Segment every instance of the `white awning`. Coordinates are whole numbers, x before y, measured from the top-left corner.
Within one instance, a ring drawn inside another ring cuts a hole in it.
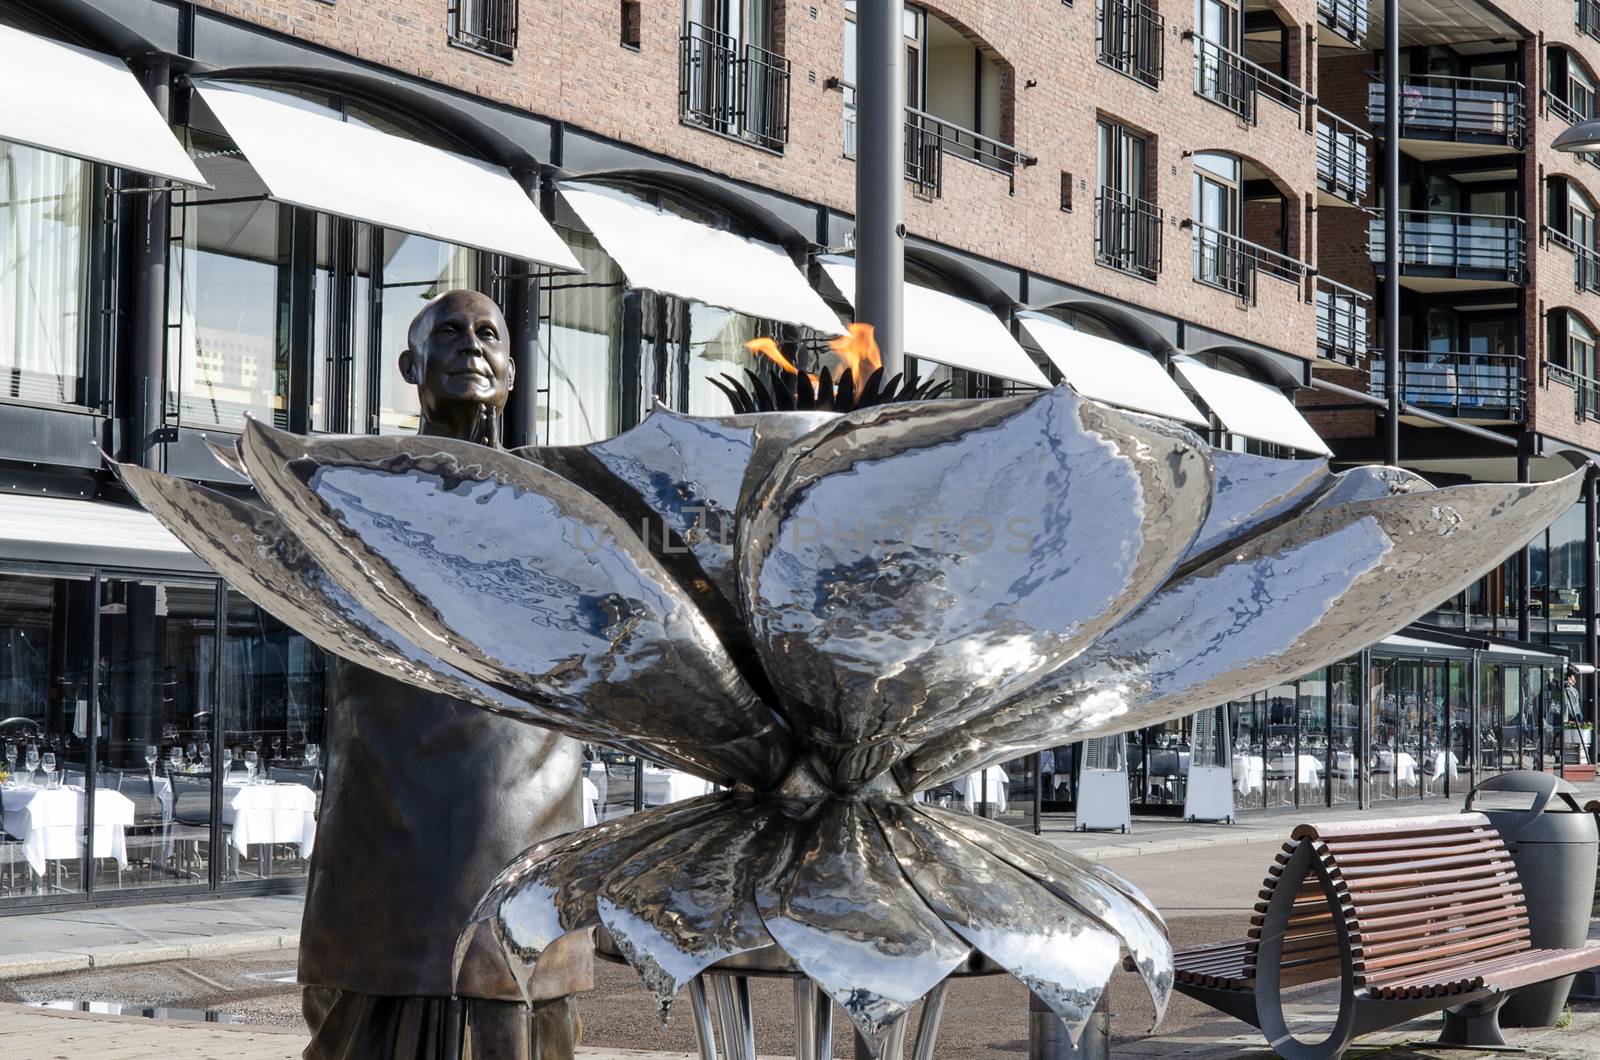
[[[995,376],[1046,389],[1051,385],[1018,342],[989,307],[908,282],[904,286],[904,352],[918,358],[987,375]],[[856,270],[852,260],[829,257],[822,264],[828,276],[845,298],[854,304],[856,292]]]
[[[0,139],[193,185],[207,183],[127,66],[120,59],[0,25],[0,127]]]
[[[1075,329],[1060,320],[1040,313],[1022,312],[1018,320],[1071,386],[1084,396],[1113,405],[1202,426],[1209,422],[1154,357],[1139,349]]]
[[[575,182],[560,185],[562,196],[620,268],[631,286],[735,311],[755,317],[808,327],[828,335],[842,334],[843,326],[786,252],[777,245],[718,230],[664,210],[613,188]]]
[[[196,79],[194,86],[277,201],[572,271],[582,269],[530,197],[504,168],[297,106],[264,89]]]
[[[1228,431],[1252,439],[1321,455],[1331,455],[1331,451],[1289,399],[1278,389],[1240,376],[1207,367],[1190,358],[1179,356],[1175,361],[1177,368]]]
[[[40,495],[0,494],[0,559],[155,569],[161,571],[210,572],[208,567],[144,509],[101,502]]]

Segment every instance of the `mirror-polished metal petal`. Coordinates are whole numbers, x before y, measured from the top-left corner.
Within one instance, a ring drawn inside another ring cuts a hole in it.
[[[869,1038],[878,1039],[895,1019],[966,960],[970,951],[922,901],[897,867],[881,830],[861,804],[830,800],[818,805],[809,817],[794,820],[795,840],[788,857],[780,856],[755,884],[755,899],[769,934]]]
[[[1122,946],[1119,937],[1094,918],[1087,917],[1033,879],[906,804],[882,803],[872,807],[899,865],[928,906],[961,938],[1012,974],[1064,1022],[1076,1041],[1120,959]]]
[[[732,956],[773,945],[754,902],[753,883],[783,846],[788,819],[775,804],[744,799],[730,805],[722,814],[679,830],[618,865],[600,884],[597,903],[600,918],[627,962],[637,970],[663,1009],[694,977],[711,965]]]
[[[263,497],[329,575],[383,623],[416,646],[446,659],[466,674],[524,699],[547,700],[581,722],[621,739],[651,742],[710,777],[767,786],[781,779],[793,751],[786,726],[745,682],[696,606],[621,519],[580,488],[524,459],[469,443],[430,437],[361,437],[299,438],[252,421],[243,437],[243,459]]]
[[[1152,998],[1157,1024],[1163,1016],[1173,988],[1173,952],[1165,921],[1139,890],[1118,876],[1063,849],[1023,831],[979,817],[919,805],[915,811],[1030,877],[1058,898],[1069,903],[1116,934],[1128,950]]]
[[[1187,565],[1288,516],[1334,486],[1337,479],[1324,459],[1298,460],[1275,459],[1207,447],[1214,470],[1212,503],[1205,523],[1182,561]]]
[[[569,933],[600,925],[597,897],[601,881],[621,863],[684,829],[727,812],[736,796],[723,792],[616,819],[536,845],[513,861],[495,880],[472,916],[457,946],[457,973],[473,938],[487,926],[504,952],[509,970],[526,992],[543,954]]]
[[[745,600],[759,649],[790,720],[818,750],[829,782],[845,789],[869,780],[930,733],[960,725],[994,702],[1017,696],[1089,644],[1165,582],[1205,519],[1212,484],[1207,457],[1188,432],[1136,424],[1119,412],[1081,399],[1064,387],[1016,399],[886,406],[870,416],[849,415],[806,436],[754,504],[743,530]]]
[[[1420,617],[1442,600],[1461,591],[1573,505],[1581,488],[1581,472],[1547,484],[1473,485],[1397,495],[1310,510],[1170,584],[1086,653],[1057,671],[1046,684],[968,728],[919,749],[898,773],[903,788],[914,791],[1033,750],[1151,725],[1246,695],[1349,656]]]
[[[791,441],[837,416],[830,413],[757,414],[725,417],[691,417],[658,405],[639,425],[613,438],[589,445],[527,448],[514,451],[589,492],[629,525],[699,607],[749,684],[770,700],[770,689],[751,642],[738,596],[736,546],[739,503],[751,477],[761,477]]]

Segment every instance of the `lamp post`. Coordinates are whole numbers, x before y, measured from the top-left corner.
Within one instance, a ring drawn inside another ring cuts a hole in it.
[[[1600,505],[1596,477],[1600,470],[1591,466],[1585,489],[1585,588],[1583,593],[1587,662],[1592,666],[1600,664],[1597,654],[1600,649],[1600,617],[1596,613],[1600,594],[1596,590],[1597,562],[1596,529],[1597,509]],[[1554,149],[1566,153],[1600,153],[1600,118],[1588,118],[1573,125],[1558,135],[1553,142]],[[1600,671],[1588,675],[1588,693],[1589,719],[1594,725],[1591,735],[1590,761],[1600,761]]]
[[[886,381],[903,370],[904,192],[904,73],[905,53],[901,3],[896,0],[869,0],[858,5],[856,43],[857,52],[856,301],[857,319],[874,325]]]

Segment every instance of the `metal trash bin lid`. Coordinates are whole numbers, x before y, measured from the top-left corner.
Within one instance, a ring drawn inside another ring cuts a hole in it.
[[[1470,792],[1465,803],[1464,812],[1474,812],[1474,800],[1483,792],[1525,793],[1534,795],[1533,805],[1526,809],[1476,809],[1488,817],[1510,849],[1525,843],[1596,843],[1600,838],[1594,815],[1584,811],[1577,798],[1578,788],[1556,775],[1528,770],[1517,770],[1489,777]]]

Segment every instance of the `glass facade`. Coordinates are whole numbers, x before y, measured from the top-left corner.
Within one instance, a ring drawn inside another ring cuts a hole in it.
[[[73,895],[187,888],[201,890],[304,875],[314,840],[323,765],[321,747],[328,688],[325,656],[304,638],[283,627],[214,578],[105,570],[44,571],[0,568],[0,752],[5,762],[0,804],[5,816],[0,892],[26,906]]]

